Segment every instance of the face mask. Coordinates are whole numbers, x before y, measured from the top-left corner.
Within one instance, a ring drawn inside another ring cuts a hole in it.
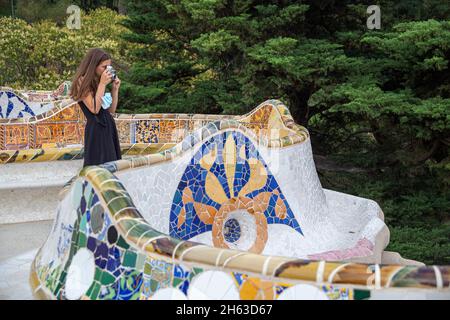
[[[112,102],[112,97],[110,93],[105,93],[105,94],[102,98],[102,107],[103,109],[107,109],[111,106]]]

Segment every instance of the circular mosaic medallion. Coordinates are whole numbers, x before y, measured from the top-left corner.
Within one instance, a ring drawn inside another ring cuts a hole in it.
[[[222,205],[215,217],[212,228],[212,237],[214,246],[217,247],[235,249],[257,253],[262,253],[268,238],[267,221],[263,211],[261,210],[261,206],[252,199],[246,197],[230,198],[230,200]]]
[[[225,240],[228,242],[234,243],[234,242],[238,241],[241,235],[241,229],[238,220],[231,218],[226,221],[224,225],[224,230],[223,232]]]

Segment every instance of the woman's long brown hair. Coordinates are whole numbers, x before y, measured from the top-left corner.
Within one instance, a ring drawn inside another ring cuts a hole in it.
[[[111,56],[100,48],[94,48],[89,50],[83,59],[79,66],[73,79],[71,88],[70,92],[70,96],[73,100],[78,101],[85,98],[90,92],[94,96],[98,86],[99,80],[96,74],[96,69],[98,65],[102,62],[106,60],[111,59]]]

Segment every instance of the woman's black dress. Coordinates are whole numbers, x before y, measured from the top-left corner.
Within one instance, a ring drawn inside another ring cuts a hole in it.
[[[99,113],[96,115],[89,110],[83,101],[78,101],[79,104],[87,120],[85,128],[84,139],[85,144],[84,149],[84,162],[83,166],[94,165],[98,165],[107,162],[121,159],[120,147],[117,130],[114,119],[108,110],[106,110],[101,107]]]

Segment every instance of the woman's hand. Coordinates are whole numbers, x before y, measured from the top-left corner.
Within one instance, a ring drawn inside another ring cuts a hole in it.
[[[115,113],[118,103],[118,93],[121,82],[119,78],[116,75],[116,79],[112,82],[112,87],[111,91],[112,97],[112,103],[110,107],[109,109],[108,107],[108,111],[113,114]]]
[[[116,75],[116,79],[113,81],[112,86],[112,92],[118,92],[121,82],[119,78]]]
[[[105,70],[102,74],[100,80],[100,84],[102,84],[106,86],[108,84],[112,81],[112,77],[111,73],[107,70]]]

